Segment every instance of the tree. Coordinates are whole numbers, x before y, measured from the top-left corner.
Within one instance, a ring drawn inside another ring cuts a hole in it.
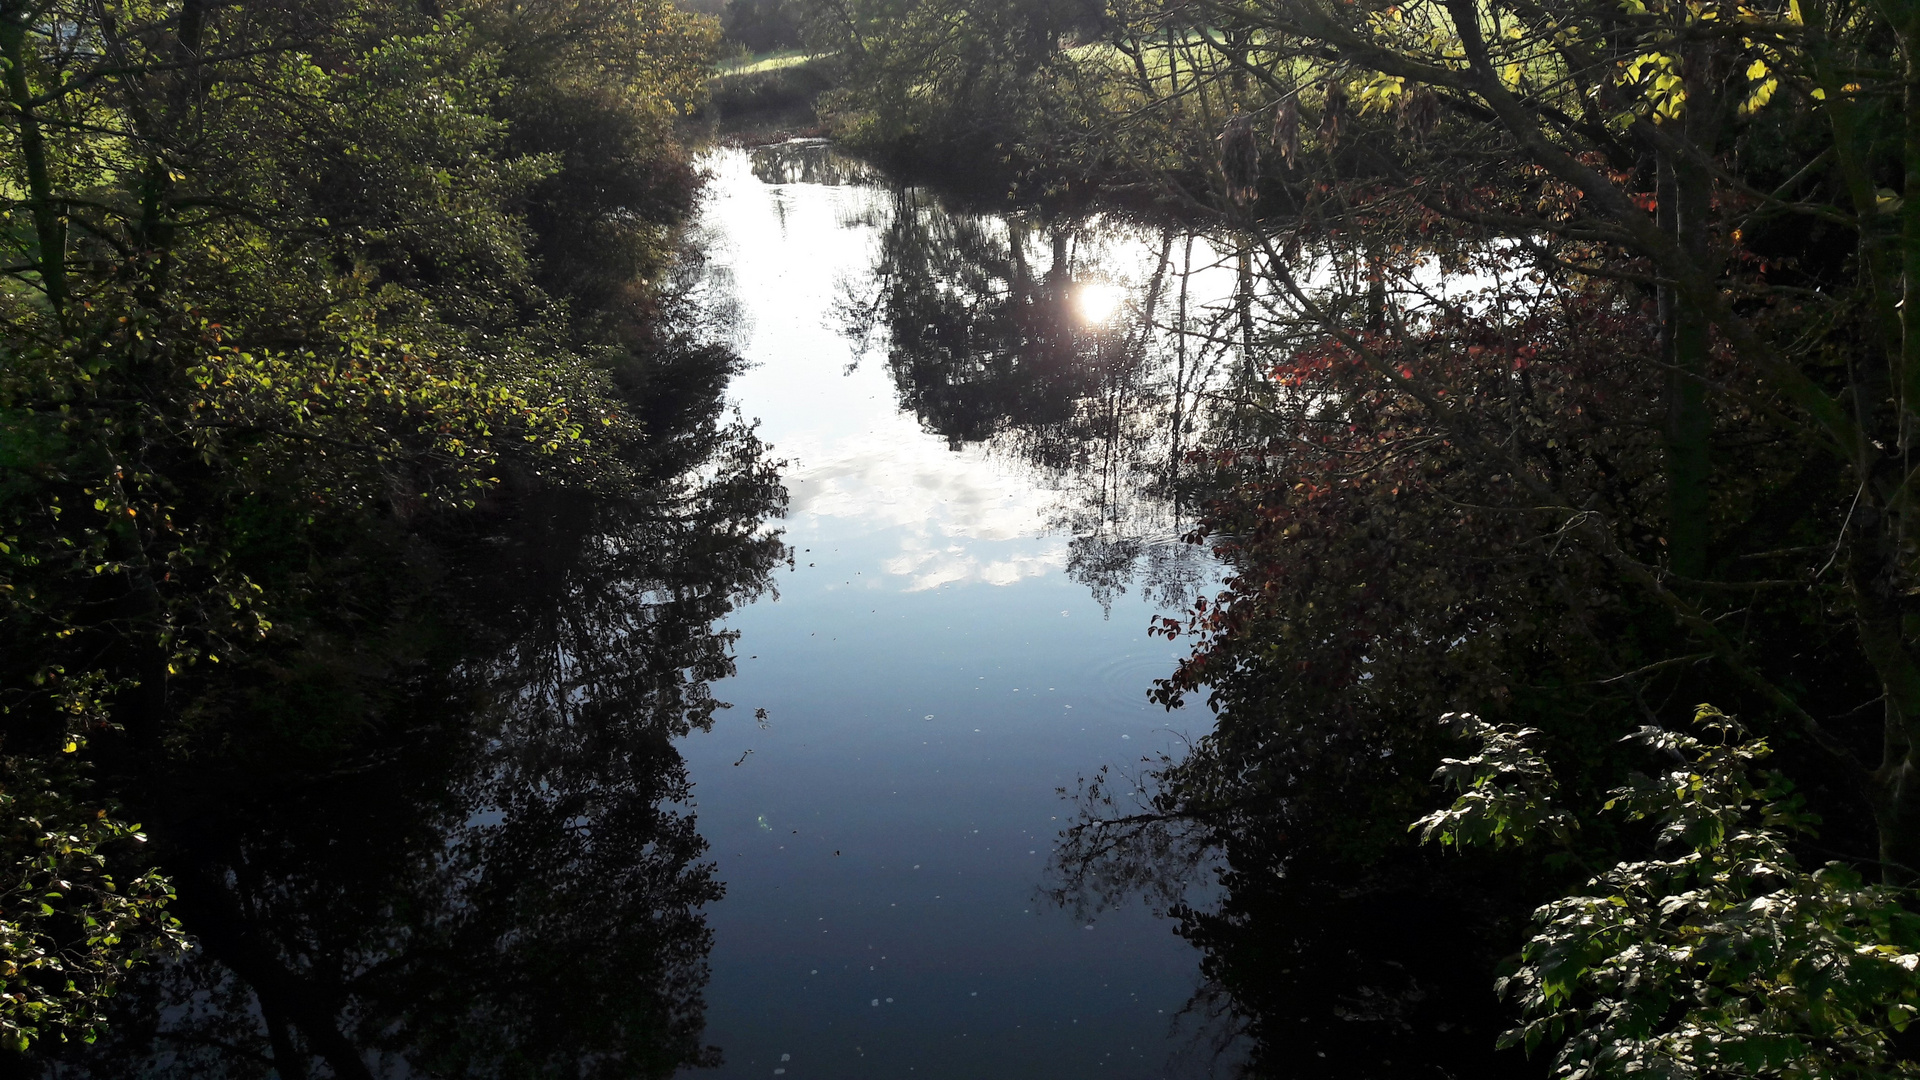
[[[1897,890],[1864,884],[1855,870],[1838,862],[1807,872],[1788,850],[1791,838],[1816,824],[1783,776],[1758,766],[1772,751],[1717,709],[1703,704],[1696,712],[1706,738],[1647,727],[1630,738],[1678,767],[1615,791],[1603,808],[1657,826],[1657,857],[1621,862],[1589,879],[1581,892],[1540,907],[1519,968],[1501,984],[1525,1009],[1526,1021],[1502,1037],[1508,1044],[1555,1046],[1554,1075],[1568,1077],[1634,1076],[1823,1077],[1903,1075],[1914,1069],[1892,1043],[1920,1011],[1920,923]],[[1580,822],[1557,802],[1551,769],[1532,744],[1539,733],[1462,716],[1448,718],[1483,749],[1471,759],[1447,759],[1437,776],[1462,793],[1452,806],[1415,822],[1425,838],[1454,846],[1564,842]]]
[[[640,484],[642,457],[674,453],[667,424],[655,449],[641,416],[673,409],[671,380],[710,386],[733,362],[722,351],[670,342],[655,325],[673,225],[690,209],[694,180],[670,125],[692,105],[718,32],[712,22],[646,3],[420,4],[349,0],[327,4],[93,3],[0,1],[5,100],[0,123],[0,605],[0,738],[21,776],[49,776],[66,821],[136,798],[165,821],[169,807],[150,798],[155,768],[218,724],[263,721],[221,713],[221,674],[315,636],[351,632],[368,610],[416,594],[429,569],[412,561],[416,530],[541,487]],[[128,849],[110,812],[74,856],[100,845],[131,862],[145,933],[103,942],[110,966],[166,944],[165,885]],[[566,236],[593,234],[603,265],[591,280],[565,261]],[[94,1006],[81,1003],[73,1024],[9,1029],[54,1037],[84,1033]],[[81,999],[111,988],[92,976],[75,981]],[[694,355],[695,378],[662,356]],[[10,833],[30,861],[34,830]],[[24,808],[40,789],[7,787]],[[620,185],[592,172],[615,165]]]
[[[1634,551],[1631,522],[1593,506],[1590,489],[1563,476],[1549,455],[1516,453],[1500,420],[1405,362],[1410,319],[1368,321],[1304,291],[1274,243],[1262,268],[1286,298],[1355,356],[1376,381],[1411,400],[1487,471],[1520,486],[1525,502],[1559,509],[1552,526],[1604,558],[1641,598],[1660,606],[1727,678],[1828,754],[1870,794],[1888,874],[1917,864],[1910,814],[1912,646],[1902,612],[1913,564],[1905,554],[1908,319],[1898,304],[1907,287],[1908,205],[1875,177],[1912,154],[1889,108],[1905,85],[1892,75],[1901,29],[1872,9],[1848,6],[1737,6],[1345,5],[1287,1],[1239,6],[1201,3],[1154,11],[1154,19],[1195,28],[1179,49],[1206,57],[1216,102],[1237,93],[1247,108],[1320,113],[1309,152],[1372,187],[1346,221],[1377,241],[1361,262],[1403,297],[1417,291],[1381,252],[1405,241],[1391,230],[1395,206],[1530,254],[1542,274],[1634,281],[1655,299],[1658,337],[1645,369],[1662,384],[1656,417],[1662,431],[1660,551]],[[1861,739],[1760,663],[1754,643],[1722,630],[1726,614],[1771,587],[1733,564],[1744,538],[1806,497],[1787,470],[1765,476],[1757,503],[1714,495],[1750,477],[1736,432],[1797,447],[1803,461],[1836,463],[1833,481],[1807,480],[1834,552],[1778,564],[1769,580],[1796,580],[1847,611],[1854,639],[1847,651],[1873,672],[1871,697],[1885,696],[1882,738]],[[1265,237],[1290,231],[1255,211],[1239,214],[1244,226]],[[1363,119],[1399,115],[1398,139]],[[1137,32],[1122,51],[1145,47]]]
[[[1034,153],[1055,142],[1049,133],[1079,125],[1075,99],[1062,91],[1075,67],[1068,41],[1099,24],[1098,8],[1081,0],[1047,0],[1037,3],[1000,0],[808,0],[805,35],[811,47],[836,54],[845,90],[821,98],[822,114],[838,137],[855,149],[907,169],[936,170],[950,182],[963,181],[991,189],[1017,177],[1035,163]]]

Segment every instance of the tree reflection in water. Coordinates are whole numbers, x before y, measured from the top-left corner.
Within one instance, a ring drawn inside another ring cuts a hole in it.
[[[1232,445],[1230,426],[1272,408],[1275,391],[1248,359],[1302,331],[1255,288],[1251,262],[1231,237],[1113,215],[1051,218],[1035,213],[975,213],[924,189],[901,188],[855,223],[878,232],[872,275],[847,287],[841,313],[850,339],[886,357],[900,405],[957,451],[973,446],[1022,465],[1057,494],[1053,526],[1070,537],[1069,572],[1105,602],[1135,584],[1163,603],[1187,601],[1212,571],[1200,549],[1176,541],[1189,527],[1199,465],[1184,460],[1193,447]],[[1083,825],[1056,854],[1054,900],[1083,910],[1142,898],[1174,918],[1178,931],[1201,951],[1204,984],[1183,1021],[1201,1043],[1215,1043],[1217,1071],[1257,1076],[1504,1075],[1529,1069],[1521,1056],[1492,1052],[1505,1017],[1490,987],[1500,958],[1490,944],[1515,940],[1520,928],[1500,924],[1530,886],[1486,862],[1444,867],[1404,843],[1359,843],[1354,836],[1387,833],[1401,841],[1426,784],[1363,740],[1276,748],[1270,768],[1287,778],[1282,790],[1237,788],[1207,799],[1154,800],[1155,778],[1104,772],[1080,793]],[[1351,254],[1329,248],[1300,265],[1301,275],[1335,288],[1365,289]],[[808,166],[782,164],[788,147],[760,152],[755,175],[794,178],[829,168],[832,151],[811,146]]]
[[[701,908],[722,894],[688,805],[689,779],[673,738],[713,722],[712,680],[732,674],[731,635],[714,626],[735,604],[763,590],[786,549],[766,525],[786,496],[751,431],[718,415],[725,366],[675,393],[655,386],[655,459],[628,494],[530,496],[496,535],[440,538],[431,557],[439,581],[404,612],[370,611],[354,641],[311,635],[299,652],[259,666],[194,724],[192,753],[144,781],[147,806],[187,806],[163,819],[145,815],[161,863],[178,877],[180,915],[200,945],[184,962],[146,973],[122,999],[103,1042],[52,1065],[53,1075],[78,1077],[531,1076],[664,1076],[718,1056],[701,1042],[709,933]]]
[[[1130,805],[1129,793],[1152,788],[1152,780],[1105,771],[1079,790],[1080,816],[1052,861],[1051,899],[1082,914],[1142,898],[1174,919],[1179,934],[1201,951],[1202,984],[1182,1022],[1240,1077],[1532,1076],[1540,1070],[1516,1052],[1495,1053],[1495,1040],[1511,1018],[1490,988],[1502,961],[1500,945],[1523,931],[1509,916],[1533,884],[1513,874],[1517,861],[1443,867],[1400,852],[1367,866],[1340,850],[1342,837],[1324,818],[1340,809],[1356,816],[1347,829],[1366,829],[1367,804],[1390,803],[1391,796],[1358,783],[1339,807],[1290,805],[1272,815],[1251,799],[1203,820],[1188,816],[1166,794]],[[1383,814],[1370,825],[1399,829],[1398,820]],[[1207,902],[1192,902],[1202,881],[1210,885]]]
[[[751,156],[751,169],[754,176],[763,183],[770,185],[804,184],[834,186],[878,183],[882,175],[867,163],[838,152],[828,140],[815,138],[797,138],[783,143],[757,148]]]
[[[1220,246],[1180,225],[1143,223],[1118,215],[1047,217],[1031,212],[972,212],[924,188],[896,186],[888,203],[852,224],[873,227],[881,237],[870,275],[846,285],[839,313],[859,363],[875,346],[884,351],[901,405],[957,451],[973,445],[1028,468],[1035,484],[1058,494],[1051,527],[1070,538],[1068,571],[1106,605],[1134,583],[1163,604],[1188,600],[1207,574],[1206,554],[1178,540],[1187,527],[1185,457],[1211,423],[1218,402],[1244,390],[1243,343],[1233,330],[1249,302]],[[820,143],[792,143],[755,150],[753,173],[767,182],[879,182],[876,175]]]

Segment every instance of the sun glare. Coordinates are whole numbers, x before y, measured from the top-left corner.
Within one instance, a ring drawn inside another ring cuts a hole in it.
[[[1095,324],[1104,323],[1116,313],[1124,301],[1125,293],[1122,287],[1114,283],[1093,281],[1081,284],[1077,290],[1076,305],[1083,320]]]

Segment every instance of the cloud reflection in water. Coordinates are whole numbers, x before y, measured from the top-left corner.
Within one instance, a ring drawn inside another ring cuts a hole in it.
[[[796,522],[810,515],[858,522],[875,531],[896,531],[899,553],[880,562],[886,574],[908,578],[906,592],[962,583],[1006,585],[1064,567],[1068,548],[1064,538],[1044,539],[1036,551],[1028,540],[1046,529],[1048,498],[977,448],[956,452],[914,430],[837,441],[813,454],[804,446],[792,452],[798,466],[789,474],[790,515]]]

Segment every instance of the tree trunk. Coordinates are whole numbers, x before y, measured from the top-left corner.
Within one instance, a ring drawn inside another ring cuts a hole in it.
[[[272,946],[253,932],[218,867],[205,864],[183,882],[174,910],[207,952],[245,981],[262,1003],[263,1012],[271,1011],[292,1022],[340,1080],[375,1080],[361,1051],[339,1028],[341,1006],[334,996],[288,968]]]
[[[1663,360],[1667,363],[1666,460],[1669,517],[1668,554],[1673,571],[1686,578],[1705,577],[1710,534],[1709,505],[1711,419],[1706,402],[1707,361],[1711,345],[1708,318],[1696,305],[1668,288],[1663,314]],[[1658,192],[1660,222],[1671,229],[1690,262],[1703,271],[1711,271],[1712,178],[1696,161],[1669,155],[1662,170],[1664,182]],[[1711,75],[1711,45],[1694,45],[1686,58],[1687,102],[1681,124],[1683,142],[1705,154],[1711,154],[1717,141],[1719,108]]]
[[[46,146],[33,105],[33,93],[27,78],[26,26],[18,20],[22,13],[10,12],[0,18],[0,56],[6,60],[5,89],[17,117],[19,153],[26,167],[29,207],[37,242],[36,264],[47,300],[57,320],[63,320],[67,297],[67,285],[65,276],[66,232],[64,218],[55,204]]]
[[[294,1046],[292,1032],[285,1019],[271,999],[257,997],[268,1030],[274,1070],[280,1080],[308,1080],[307,1060]]]
[[[1243,238],[1237,253],[1237,277],[1234,300],[1241,338],[1241,367],[1249,385],[1257,381],[1257,365],[1255,357],[1255,336],[1253,314],[1253,292],[1254,288],[1251,247]]]
[[[1385,276],[1385,257],[1382,251],[1383,242],[1374,230],[1368,229],[1364,235],[1366,248],[1365,255],[1366,291],[1365,326],[1368,331],[1378,333],[1387,329],[1387,294]]]
[[[1904,76],[1904,153],[1903,200],[1901,209],[1902,295],[1899,311],[1901,346],[1895,385],[1899,388],[1900,412],[1900,446],[1904,456],[1912,450],[1914,415],[1920,408],[1920,12],[1914,12],[1900,28],[1905,63]],[[1911,459],[1903,461],[1903,468],[1912,468]]]

